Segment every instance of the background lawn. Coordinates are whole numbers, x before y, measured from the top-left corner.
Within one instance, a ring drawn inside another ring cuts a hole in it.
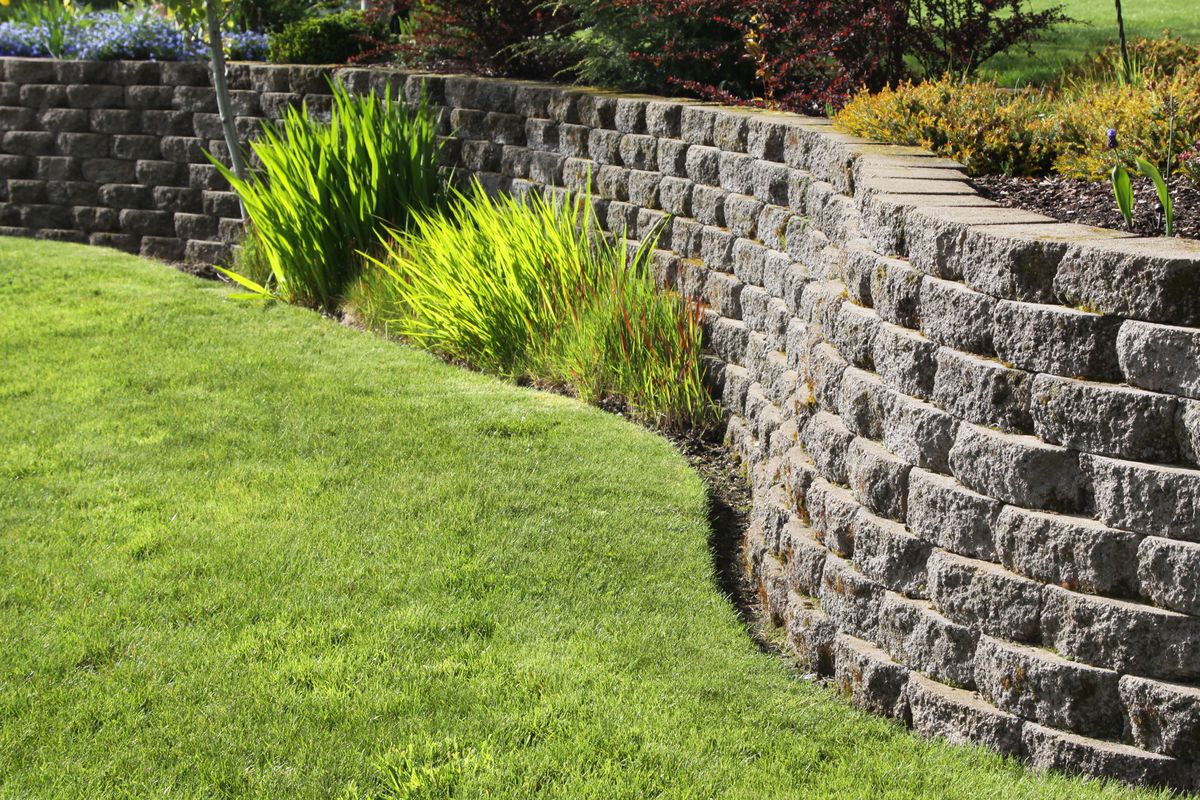
[[[1040,10],[1059,4],[1065,5],[1067,15],[1080,22],[1062,26],[1052,32],[1045,41],[1035,45],[1035,54],[1031,57],[1018,50],[996,57],[985,65],[985,73],[990,73],[1007,86],[1053,80],[1063,65],[1118,39],[1114,0],[1032,0],[1032,7]],[[1127,37],[1131,40],[1140,36],[1159,37],[1168,28],[1173,35],[1200,42],[1200,0],[1123,0],[1122,4]]]
[[[226,289],[129,256],[76,246],[0,239],[0,784],[0,797],[329,797],[379,794],[396,777],[394,797],[739,798],[1149,797],[1120,787],[1033,775],[994,755],[916,739],[894,724],[860,714],[752,644],[711,576],[703,486],[668,442],[595,409],[472,374],[294,307],[248,305],[228,300]]]

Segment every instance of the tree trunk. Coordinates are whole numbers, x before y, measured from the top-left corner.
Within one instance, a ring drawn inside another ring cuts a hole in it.
[[[239,178],[246,179],[247,174],[241,148],[238,139],[229,91],[221,30],[221,20],[217,8],[219,0],[205,0],[208,39],[213,75],[213,83],[226,146],[229,151],[232,171]]]
[[[1133,78],[1132,71],[1132,67],[1128,52],[1127,43],[1123,19],[1122,5],[1121,0],[1115,0],[1121,56],[1124,75],[1127,84],[1132,82]]]

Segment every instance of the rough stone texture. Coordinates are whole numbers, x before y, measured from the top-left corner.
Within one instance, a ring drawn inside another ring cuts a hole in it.
[[[950,477],[920,469],[913,469],[909,474],[909,492],[907,506],[907,525],[918,535],[935,545],[957,554],[979,559],[993,561],[997,559],[993,536],[993,529],[1002,507],[1002,502],[969,490]]]
[[[1157,605],[1188,614],[1200,616],[1200,544],[1153,537],[1147,537],[1141,541],[1137,556],[1137,576],[1140,581],[1140,592]]]
[[[969,688],[974,686],[973,664],[978,633],[967,627],[953,623],[941,614],[927,600],[915,599],[889,592],[885,596],[881,609],[877,637],[882,646],[897,659],[924,674],[950,686]]]
[[[1043,769],[1054,769],[1088,775],[1102,776],[1126,782],[1154,786],[1172,786],[1185,785],[1188,780],[1179,762],[1169,758],[1152,754],[1124,745],[1062,732],[1031,723],[1023,728],[1024,748],[1028,759],[1033,766]]]
[[[892,660],[888,654],[870,643],[851,636],[839,635],[835,639],[833,650],[835,666],[835,682],[840,692],[860,707],[877,714],[892,717],[903,717],[905,705],[904,693],[909,671],[906,667]]]
[[[1187,468],[1156,465],[1085,455],[1082,462],[1090,477],[1094,493],[1097,516],[1108,525],[1134,531],[1196,542],[1200,542],[1200,471]]]
[[[1150,680],[1131,675],[1121,676],[1119,684],[1120,697],[1134,743],[1139,747],[1152,752],[1183,758],[1193,758],[1200,749],[1200,688]]]
[[[1200,271],[1196,268],[1200,255],[1200,242],[1176,239],[1130,239],[1072,246],[1063,259],[1054,280],[1054,289],[1059,299],[1069,306],[1079,306],[1102,313],[1171,325],[1200,326]]]
[[[947,347],[983,355],[993,355],[993,312],[996,301],[987,295],[976,292],[959,282],[926,277],[921,284],[918,316],[920,320],[920,330],[930,339]]]
[[[1079,464],[1079,455],[1074,451],[1048,444],[1029,436],[1013,436],[973,425],[959,426],[958,434],[949,456],[950,468],[955,477],[977,492],[1019,506],[1068,512],[1081,510],[1088,504],[1088,485]]]
[[[942,738],[953,743],[976,743],[1007,755],[1023,755],[1022,722],[1018,717],[995,708],[971,692],[947,686],[914,674],[907,683],[906,696],[914,729],[926,736]]]
[[[1142,536],[1112,529],[1092,519],[1029,510],[1008,506],[1001,511],[993,526],[995,547],[1001,563],[1018,574],[1077,591],[1124,596],[1135,594],[1137,585],[1137,555]]]
[[[937,367],[932,396],[933,402],[952,415],[975,424],[998,428],[1011,433],[1031,433],[1033,423],[1030,413],[1030,374],[1020,370],[1013,370],[994,360],[975,356],[943,347],[937,353]]]
[[[1043,374],[1033,380],[1031,405],[1035,429],[1043,440],[1085,452],[1122,458],[1169,463],[1177,459],[1179,452],[1175,426],[1177,403],[1175,398],[1142,390],[1074,380]]]
[[[975,652],[975,681],[981,695],[997,707],[1026,719],[1099,738],[1119,737],[1123,724],[1123,716],[1118,695],[1118,673],[1068,661],[1044,649],[1004,642],[984,635]]]
[[[1184,788],[1200,784],[1195,683],[1199,680],[1200,469],[1200,426],[1200,244],[1089,229],[998,206],[975,195],[954,163],[908,147],[876,145],[833,131],[828,120],[551,85],[378,69],[234,64],[231,68],[237,128],[245,137],[301,101],[320,114],[330,108],[326,77],[339,76],[353,93],[390,88],[411,103],[425,91],[441,113],[442,167],[479,179],[488,192],[554,198],[588,190],[602,228],[640,240],[661,232],[652,257],[654,281],[701,303],[709,384],[727,413],[727,442],[750,476],[754,510],[745,548],[746,566],[771,617],[814,673],[835,677],[858,705],[906,720],[922,733],[981,743],[1047,766]],[[241,232],[236,198],[203,153],[226,154],[204,64],[96,63],[3,59],[0,70],[0,232],[108,246],[170,260],[227,261]],[[1124,674],[1115,700],[1112,675]]]
[[[1081,377],[1099,380],[1119,379],[1120,373],[1117,362],[1117,336],[1121,323],[1119,319],[1061,307],[1001,300],[994,310],[994,344],[997,357],[1002,361],[1022,370],[1071,377]]]
[[[942,551],[934,551],[928,562],[929,593],[934,605],[948,617],[958,623],[1012,641],[1025,642],[1038,640],[1044,588],[1041,584],[1015,575],[992,563],[965,558]]]
[[[1128,319],[1120,325],[1117,346],[1121,372],[1127,382],[1141,388],[1195,398],[1200,396],[1200,330],[1178,326],[1160,325]]]
[[[1042,632],[1045,643],[1069,658],[1129,673],[1172,680],[1194,680],[1200,676],[1200,660],[1196,656],[1200,649],[1200,618],[1130,602],[1075,593],[1055,586],[1046,586],[1045,591],[1045,608],[1042,620]]]

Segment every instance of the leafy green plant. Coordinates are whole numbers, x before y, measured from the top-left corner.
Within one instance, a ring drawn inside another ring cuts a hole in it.
[[[605,239],[587,198],[571,197],[552,202],[535,195],[522,203],[506,196],[492,201],[477,184],[469,195],[459,195],[446,213],[416,214],[408,231],[395,234],[382,258],[372,260],[348,299],[352,312],[368,325],[448,357],[509,378],[568,387],[589,403],[622,399],[638,417],[668,429],[707,426],[716,413],[704,387],[699,306],[656,288],[650,262],[655,237],[648,237],[631,255],[626,242]]]
[[[947,75],[937,80],[918,83],[905,82],[873,94],[863,89],[833,118],[837,127],[850,133],[888,143],[919,146],[962,163],[970,174],[1040,175],[1046,173],[1058,152],[1048,120],[1053,106],[1053,98],[1048,94],[1031,90],[1004,91],[991,82],[961,82]]]
[[[269,58],[273,63],[290,64],[343,64],[371,47],[372,26],[365,20],[362,12],[350,10],[323,16],[303,18],[285,25],[281,31],[270,37]]]
[[[424,99],[414,109],[391,97],[390,89],[383,95],[352,96],[341,84],[334,84],[331,115],[328,123],[311,119],[306,107],[289,109],[277,126],[266,122],[262,136],[250,144],[262,167],[243,181],[209,155],[240,197],[249,218],[259,251],[271,274],[266,284],[228,270],[221,271],[257,296],[277,296],[302,305],[333,310],[360,267],[359,251],[374,248],[379,225],[402,228],[413,211],[434,206],[442,196],[437,162],[439,146],[433,114]]]
[[[1134,203],[1134,199],[1131,179],[1128,171],[1122,164],[1118,164],[1113,167],[1111,174],[1111,181],[1117,206],[1123,217],[1127,227],[1132,229],[1133,223],[1132,211]]]

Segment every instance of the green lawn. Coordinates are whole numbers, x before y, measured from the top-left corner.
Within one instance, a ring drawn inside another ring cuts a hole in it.
[[[728,798],[1150,797],[1121,788],[1035,775],[989,753],[918,740],[894,724],[859,713],[752,644],[711,575],[703,486],[665,440],[575,401],[506,385],[293,307],[245,305],[228,299],[226,289],[132,257],[78,246],[0,239],[0,729],[0,796],[8,798],[244,797],[376,796],[397,775],[395,797]]]
[[[1006,84],[1050,81],[1054,78],[1061,66],[1118,39],[1114,0],[1031,0],[1031,7],[1041,9],[1061,4],[1065,6],[1067,15],[1080,22],[1055,29],[1044,42],[1035,45],[1035,55],[1030,57],[1019,51],[997,57],[985,65],[985,69]],[[1166,29],[1186,39],[1200,41],[1200,0],[1122,0],[1127,37],[1131,39],[1141,36],[1157,37]]]

